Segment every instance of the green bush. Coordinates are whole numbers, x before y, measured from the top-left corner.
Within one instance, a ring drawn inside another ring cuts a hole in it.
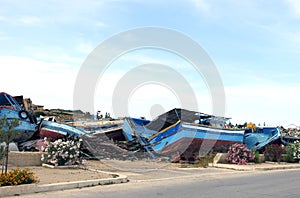
[[[253,162],[256,163],[260,163],[259,158],[260,156],[259,151],[253,150],[252,152],[254,156],[254,158]]]
[[[287,153],[286,160],[289,162],[298,162],[300,159],[300,143],[298,140],[294,142],[295,143],[289,144],[286,148],[286,155]]]

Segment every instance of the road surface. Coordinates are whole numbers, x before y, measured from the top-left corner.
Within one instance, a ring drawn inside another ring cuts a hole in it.
[[[92,187],[88,188],[35,194],[18,196],[31,198],[40,197],[52,197],[89,198],[99,197],[110,198],[151,198],[155,197],[168,198],[182,197],[180,198],[198,197],[257,197],[300,197],[300,170],[270,171],[266,171],[262,172],[258,171],[252,172],[242,172],[225,170],[211,169],[207,169],[207,171],[194,169],[192,170],[183,170],[178,172],[172,171],[161,173],[165,176],[156,179],[157,173],[156,171],[145,173],[148,176],[145,178],[138,174],[133,174],[128,178],[132,178],[130,182],[125,184]]]

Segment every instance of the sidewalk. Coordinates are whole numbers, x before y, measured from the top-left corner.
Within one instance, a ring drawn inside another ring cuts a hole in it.
[[[123,175],[113,172],[104,171],[86,166],[79,168],[73,168],[75,167],[67,168],[53,168],[38,166],[33,167],[28,167],[38,178],[40,182],[36,184],[29,184],[14,186],[6,186],[0,187],[0,197],[13,196],[24,194],[30,194],[34,193],[54,191],[88,187],[100,185],[105,185],[125,183],[129,181],[127,176]],[[101,163],[99,162],[98,168],[105,169]],[[16,167],[10,167],[11,169]]]
[[[300,163],[279,163],[281,164],[275,163],[268,162],[264,163],[258,164],[238,165],[232,164],[219,163],[209,164],[210,167],[221,168],[234,170],[241,171],[260,171],[275,170],[294,169],[300,169]]]

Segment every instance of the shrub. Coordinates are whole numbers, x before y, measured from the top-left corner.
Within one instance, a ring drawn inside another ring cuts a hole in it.
[[[64,140],[59,139],[53,142],[52,142],[46,138],[45,139],[45,147],[42,148],[42,150],[47,153],[42,155],[42,161],[49,164],[56,166],[69,165],[77,165],[82,163],[82,157],[80,151],[82,141],[81,139],[77,140],[76,139],[63,141]]]
[[[259,156],[259,151],[255,150],[254,150],[252,152],[254,156],[253,162],[255,163],[259,163],[260,161],[259,160],[260,154]]]
[[[34,173],[29,170],[30,169],[25,169],[23,170],[19,168],[17,168],[11,170],[5,174],[0,173],[0,186],[8,186],[15,185],[28,184],[35,183],[39,182],[37,177],[35,177]]]
[[[297,139],[294,143],[290,144],[286,147],[287,161],[290,162],[295,162],[300,160],[300,143]]]
[[[180,163],[180,168],[196,168],[200,167],[207,168],[209,165],[209,163],[213,163],[213,160],[216,154],[214,153],[209,153],[203,156],[199,156],[195,157],[195,161],[180,161],[181,165]]]
[[[236,144],[231,145],[227,154],[226,161],[233,164],[244,165],[248,163],[246,162],[253,161],[255,156],[253,155],[252,151],[247,148],[244,144],[234,143]]]
[[[213,158],[214,160],[215,155],[214,153],[210,153],[204,156],[199,156],[195,159],[197,160],[194,162],[199,164],[199,167],[202,167],[207,168],[209,164],[209,163],[213,163]]]
[[[276,162],[280,162],[282,160],[283,156],[283,155],[285,152],[285,147],[282,145],[274,144],[270,144],[272,145],[267,145],[265,148],[265,153],[264,151],[265,159],[265,160],[270,161]]]

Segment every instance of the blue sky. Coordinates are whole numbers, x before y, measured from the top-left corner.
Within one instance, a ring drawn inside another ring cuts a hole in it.
[[[47,1],[34,1],[0,0],[0,64],[2,76],[0,80],[1,90],[14,95],[23,95],[31,98],[35,104],[44,104],[46,108],[58,108],[73,109],[73,91],[77,74],[83,62],[90,52],[104,40],[120,32],[134,28],[149,26],[169,28],[180,32],[192,38],[204,48],[214,62],[222,78],[226,96],[226,115],[233,118],[233,122],[245,122],[266,123],[272,125],[280,124],[284,125],[293,124],[299,125],[300,73],[300,1],[294,0],[276,0],[272,1],[252,0],[237,1],[233,0],[187,0],[161,1],[155,0],[147,2],[138,0],[62,1],[57,0]],[[199,111],[211,113],[211,101],[209,92],[202,78],[194,72],[192,67],[179,57],[161,51],[141,50],[123,56],[114,62],[99,81],[95,97],[95,109],[100,109],[104,112],[112,110],[111,103],[112,93],[118,79],[134,66],[149,62],[160,62],[171,66],[183,75],[192,86],[197,97]],[[128,100],[130,115],[152,117],[151,108],[158,103],[165,110],[180,106],[175,94],[164,87],[157,85],[145,85],[136,90]]]

